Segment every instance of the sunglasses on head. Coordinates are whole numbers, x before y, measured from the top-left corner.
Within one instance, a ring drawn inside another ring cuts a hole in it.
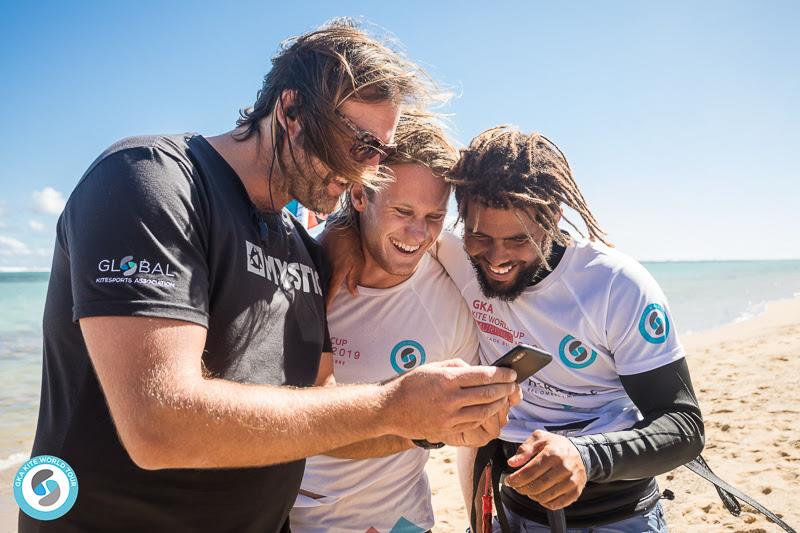
[[[343,114],[337,110],[336,113],[342,122],[352,131],[354,142],[349,151],[353,160],[359,163],[364,163],[378,156],[381,163],[396,152],[397,144],[387,144],[380,140],[376,135],[369,131],[361,129]]]

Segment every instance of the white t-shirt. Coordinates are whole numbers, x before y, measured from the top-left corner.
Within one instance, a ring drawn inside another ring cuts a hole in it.
[[[344,289],[336,297],[328,317],[334,356],[334,374],[337,384],[379,382],[396,376],[422,364],[459,357],[472,365],[478,363],[478,333],[469,311],[456,288],[439,263],[426,254],[414,274],[405,282],[388,289],[358,288],[359,295],[355,299]],[[316,499],[300,494],[290,517],[292,530],[301,533],[334,531],[363,533],[373,527],[379,532],[400,531],[425,531],[433,527],[434,521],[429,485],[423,468],[429,455],[426,449],[416,448],[380,458],[357,460],[340,459],[322,455],[307,459],[302,489],[325,497]]]
[[[642,417],[622,387],[619,377],[649,371],[684,357],[664,294],[647,270],[634,260],[602,244],[574,238],[556,268],[540,282],[528,288],[512,302],[484,297],[460,237],[445,232],[435,253],[461,291],[480,330],[481,361],[488,365],[520,342],[543,349],[553,355],[553,362],[522,384],[523,401],[511,409],[509,422],[502,431],[501,439],[521,443],[537,428],[568,435],[594,434],[629,428]]]

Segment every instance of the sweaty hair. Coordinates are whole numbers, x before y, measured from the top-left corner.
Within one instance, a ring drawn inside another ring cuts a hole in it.
[[[569,245],[569,236],[559,231],[558,224],[562,205],[566,205],[577,212],[587,227],[589,238],[610,245],[606,235],[591,212],[573,177],[568,161],[559,148],[551,141],[539,133],[525,134],[512,126],[502,125],[486,130],[473,139],[468,148],[462,150],[460,160],[448,174],[448,181],[454,185],[460,220],[465,220],[470,202],[476,202],[492,208],[516,210],[527,211],[544,230],[548,238],[564,246]],[[546,259],[538,244],[531,239],[541,259],[546,263]],[[563,217],[582,237],[583,233],[572,221]]]
[[[436,114],[419,109],[409,108],[402,111],[395,134],[395,141],[398,150],[382,163],[387,169],[386,174],[391,177],[391,167],[395,165],[408,164],[417,164],[429,168],[433,174],[445,180],[445,175],[458,160],[458,151],[447,137],[445,129]],[[344,199],[341,218],[336,219],[343,224],[358,224],[358,214],[351,202],[349,194]],[[378,191],[378,187],[364,185],[367,197],[372,197]]]
[[[351,182],[368,184],[381,181],[379,177],[369,175],[362,164],[353,161],[347,149],[351,133],[336,114],[337,109],[348,99],[370,103],[397,103],[424,102],[434,95],[433,86],[426,74],[401,54],[366,34],[351,19],[336,19],[315,31],[285,40],[272,61],[272,68],[265,77],[253,106],[241,111],[237,126],[244,129],[237,135],[240,141],[259,134],[259,123],[270,116],[273,147],[280,170],[285,171],[282,155],[285,130],[277,119],[278,105],[286,115],[300,121],[302,146],[307,155],[316,157],[335,174]],[[281,96],[286,90],[294,93],[294,106],[284,109]],[[292,161],[296,164],[295,149],[289,139],[288,148]]]

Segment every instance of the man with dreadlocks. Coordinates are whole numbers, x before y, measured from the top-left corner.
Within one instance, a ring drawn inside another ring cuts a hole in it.
[[[595,531],[666,531],[655,476],[690,461],[702,451],[704,435],[702,418],[693,391],[688,369],[663,292],[642,265],[612,248],[577,186],[565,156],[551,141],[539,134],[526,134],[502,125],[476,136],[450,173],[464,230],[463,242],[452,234],[443,236],[436,254],[473,310],[473,316],[481,331],[481,359],[489,365],[518,342],[536,346],[553,354],[553,362],[522,384],[524,402],[514,407],[494,451],[481,451],[505,475],[501,495],[511,531],[546,531],[547,511],[565,508],[567,526]],[[566,222],[581,235],[576,237],[559,229],[565,205],[578,213],[589,231],[586,239],[574,223]],[[475,450],[460,454],[466,501],[473,501],[472,477]]]

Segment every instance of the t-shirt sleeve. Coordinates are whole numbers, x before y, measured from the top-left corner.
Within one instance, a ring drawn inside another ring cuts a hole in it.
[[[459,297],[457,301],[458,308],[455,318],[456,343],[453,351],[453,355],[472,365],[479,365],[479,337],[477,327],[466,303]]]
[[[455,233],[448,231],[443,231],[439,240],[432,250],[432,254],[444,268],[448,275],[453,281],[460,291],[470,282],[474,280],[475,275],[468,256],[464,250],[462,238]]]
[[[612,281],[606,317],[606,326],[607,344],[614,358],[618,373],[622,375],[630,375],[650,371],[684,357],[684,352],[678,338],[665,295],[655,280],[646,269],[637,263],[632,262],[623,266]]]
[[[145,316],[178,319],[208,326],[209,276],[206,254],[207,230],[203,196],[196,186],[189,166],[178,157],[154,146],[142,146],[123,149],[105,156],[92,166],[70,197],[60,223],[59,239],[69,255],[73,302],[73,320],[94,316]]]

